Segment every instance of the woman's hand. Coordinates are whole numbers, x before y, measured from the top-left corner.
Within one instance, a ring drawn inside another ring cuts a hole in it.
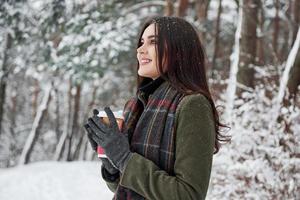
[[[113,165],[122,172],[123,172],[132,154],[129,147],[128,135],[126,133],[122,133],[119,129],[117,122],[113,113],[109,107],[107,107],[103,110],[106,112],[111,126],[109,126],[103,123],[97,115],[94,116],[88,119],[88,125],[91,130],[91,138],[100,146],[104,149],[106,155]]]
[[[115,168],[107,158],[100,158],[100,159],[102,162],[103,167],[111,174],[112,174],[112,175],[117,173],[120,171],[116,168]],[[93,132],[87,123],[86,125],[85,123],[84,128],[85,128],[87,132],[87,136],[90,144],[93,150],[95,151],[97,150],[97,146],[98,146],[96,142],[93,140],[92,136]]]

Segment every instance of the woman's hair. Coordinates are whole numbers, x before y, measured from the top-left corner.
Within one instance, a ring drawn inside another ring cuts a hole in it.
[[[228,127],[219,121],[219,116],[211,96],[206,78],[205,53],[200,41],[198,34],[191,24],[181,18],[175,17],[163,17],[153,17],[147,20],[141,30],[138,41],[137,48],[141,47],[141,39],[144,31],[150,24],[155,24],[155,34],[157,37],[157,42],[156,50],[158,69],[161,77],[169,82],[176,89],[184,94],[194,94],[201,93],[208,99],[212,107],[214,118],[216,131],[215,140],[215,149],[214,153],[218,153],[220,146],[220,142],[230,141],[230,137],[220,134],[220,127]],[[151,81],[151,79],[137,75],[137,87],[140,87],[141,83]],[[137,64],[137,71],[139,67],[139,64]]]

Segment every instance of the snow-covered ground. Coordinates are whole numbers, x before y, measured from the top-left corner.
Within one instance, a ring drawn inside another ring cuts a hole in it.
[[[0,169],[0,200],[88,200],[111,200],[114,194],[109,190],[101,177],[100,170],[101,162],[76,161],[78,162],[42,162],[34,163],[23,166],[4,169]]]

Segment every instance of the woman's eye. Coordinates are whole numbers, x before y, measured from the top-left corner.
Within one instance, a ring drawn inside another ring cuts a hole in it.
[[[151,40],[146,42],[149,44],[156,44],[158,42],[155,40]],[[139,44],[139,46],[142,46],[144,43],[144,41],[141,41]]]

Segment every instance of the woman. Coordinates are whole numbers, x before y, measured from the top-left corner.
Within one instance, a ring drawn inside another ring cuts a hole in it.
[[[136,96],[127,102],[124,109],[125,130],[119,131],[116,121],[110,109],[104,108],[110,120],[110,126],[104,125],[96,115],[98,111],[94,111],[94,116],[88,119],[86,126],[91,144],[94,150],[98,144],[103,147],[108,159],[102,159],[102,175],[108,186],[115,194],[114,199],[129,199],[138,200],[142,199],[159,200],[170,200],[174,199],[183,200],[193,199],[194,200],[205,199],[209,183],[212,164],[213,154],[218,152],[221,141],[227,140],[220,133],[221,124],[213,101],[208,86],[205,73],[205,55],[196,31],[188,22],[180,18],[172,17],[154,17],[146,22],[139,37],[137,49],[138,70],[137,81],[137,91]]]

